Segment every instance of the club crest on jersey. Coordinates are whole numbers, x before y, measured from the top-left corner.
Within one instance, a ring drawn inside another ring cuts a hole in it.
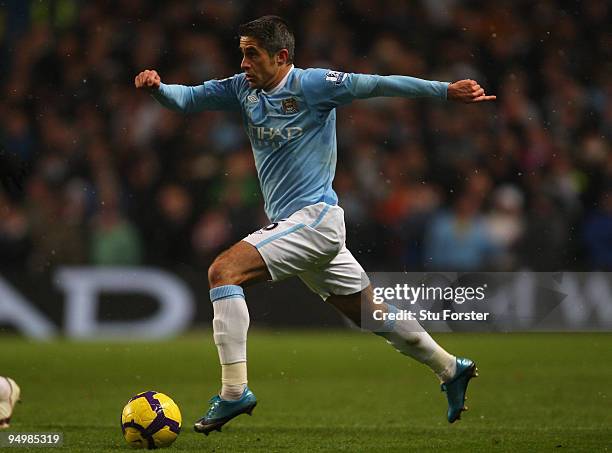
[[[343,72],[333,71],[329,71],[326,75],[326,76],[325,80],[333,83],[336,85],[340,85],[346,78],[348,74]]]
[[[258,100],[258,96],[254,93],[247,96],[247,98],[248,102],[252,103],[256,103]]]
[[[291,114],[298,113],[299,109],[296,99],[292,98],[287,98],[289,99],[283,99],[282,102],[282,109],[285,114]]]

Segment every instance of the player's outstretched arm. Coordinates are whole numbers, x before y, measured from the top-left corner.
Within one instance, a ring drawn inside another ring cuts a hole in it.
[[[171,85],[162,83],[159,74],[154,70],[144,70],[135,77],[135,87],[149,92],[161,105],[172,110],[184,113],[198,112],[204,110],[236,110],[239,106],[232,82],[233,78],[209,81],[197,86]]]
[[[357,98],[366,98],[383,96],[388,97],[423,98],[429,98],[446,99],[448,83],[400,75],[390,75],[386,76],[363,74],[351,74],[351,90]]]
[[[491,101],[496,99],[496,95],[486,95],[484,90],[476,81],[469,79],[462,80],[449,84],[447,91],[447,99],[465,103],[474,103],[478,102]]]
[[[496,100],[496,96],[486,96],[484,90],[476,81],[469,79],[451,83],[420,79],[408,76],[379,76],[356,74],[354,78],[354,92],[360,97],[386,96],[416,98],[421,97],[427,97],[451,100],[468,103]]]
[[[180,85],[167,85],[162,83],[159,74],[154,70],[146,70],[139,73],[135,78],[135,84],[136,88],[149,92],[160,104],[169,109],[183,113],[188,113],[198,110],[198,103],[202,103],[200,97],[204,97],[204,90],[199,87],[192,87]]]
[[[421,79],[409,76],[397,75],[380,76],[382,75],[348,73],[318,69],[309,69],[302,82],[302,86],[310,102],[318,106],[320,110],[324,112],[357,99],[380,97],[429,98],[444,100],[453,100],[468,103],[494,100],[496,96],[486,96],[482,87],[472,80],[463,80],[452,83]]]

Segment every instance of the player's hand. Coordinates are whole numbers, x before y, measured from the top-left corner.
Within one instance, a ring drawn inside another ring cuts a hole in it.
[[[469,79],[465,80],[461,80],[450,84],[447,90],[447,99],[467,103],[471,103],[496,100],[496,96],[492,95],[486,95],[484,90],[476,81]]]
[[[160,88],[161,80],[159,74],[154,70],[146,70],[139,73],[135,78],[135,84],[136,88],[141,89],[145,89],[149,91],[154,91]]]

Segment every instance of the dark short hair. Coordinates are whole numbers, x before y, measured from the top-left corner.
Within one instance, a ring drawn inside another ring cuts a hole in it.
[[[269,15],[264,16],[239,26],[239,32],[240,36],[245,36],[256,39],[258,42],[268,53],[271,56],[283,49],[288,49],[288,63],[293,63],[295,42],[294,36],[287,22],[279,16]]]

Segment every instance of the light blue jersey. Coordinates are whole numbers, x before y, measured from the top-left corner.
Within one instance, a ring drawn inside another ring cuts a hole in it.
[[[346,73],[321,69],[304,69],[292,68],[283,81],[275,88],[268,92],[250,87],[243,73],[221,80],[213,80],[194,87],[162,84],[154,96],[161,104],[171,109],[187,113],[205,110],[241,110],[244,125],[252,146],[256,167],[264,198],[266,214],[272,222],[285,218],[305,207],[322,201],[331,205],[337,204],[338,198],[332,187],[335,172],[337,155],[335,108],[356,99],[381,96],[422,97],[446,99],[447,83],[419,79],[403,76],[384,76]]]

